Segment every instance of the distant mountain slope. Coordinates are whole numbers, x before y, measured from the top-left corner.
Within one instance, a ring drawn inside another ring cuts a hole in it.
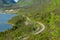
[[[60,3],[59,1],[60,1],[60,0],[25,0],[21,0],[15,4],[11,5],[12,6],[5,5],[4,7],[4,3],[3,5],[1,1],[2,0],[0,0],[0,4],[1,2],[0,7],[2,5],[1,9],[2,8],[4,10],[3,13],[4,11],[10,9],[8,10],[13,9],[17,9],[15,10],[19,9],[20,12],[25,13],[29,13],[27,12],[34,13],[37,11],[41,12],[39,13],[44,13],[55,9]],[[8,11],[8,13],[9,13],[9,12]]]

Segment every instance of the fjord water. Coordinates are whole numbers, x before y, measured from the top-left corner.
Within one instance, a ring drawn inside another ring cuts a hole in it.
[[[8,20],[17,15],[15,14],[6,14],[0,13],[0,32],[3,32],[11,28],[12,28],[12,24],[7,24]]]
[[[15,3],[19,1],[20,0],[2,0],[2,1],[4,4]]]

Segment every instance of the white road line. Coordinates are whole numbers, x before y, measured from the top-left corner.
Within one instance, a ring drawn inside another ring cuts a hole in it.
[[[34,35],[36,35],[44,31],[45,27],[45,25],[39,22],[36,22],[43,28],[38,31],[39,32],[34,33]]]

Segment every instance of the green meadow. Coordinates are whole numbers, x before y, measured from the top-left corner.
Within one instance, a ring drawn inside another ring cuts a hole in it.
[[[49,3],[45,1],[44,2],[43,4],[40,5],[39,3],[38,5],[34,5],[32,7],[27,7],[27,8],[25,8],[23,7],[22,9],[18,9],[16,8],[16,9],[14,9],[15,11],[12,12],[7,12],[7,13],[14,13],[17,14],[18,16],[16,16],[12,18],[8,21],[8,24],[12,24],[13,25],[13,28],[10,29],[5,31],[5,32],[0,32],[0,40],[60,40],[60,0],[54,0],[54,1],[53,0],[49,1]],[[34,35],[34,33],[36,33],[36,30],[38,29],[41,30],[41,25],[37,24],[36,22],[41,22],[42,24],[44,24],[45,28],[41,33]],[[26,4],[31,4],[27,2]],[[27,19],[27,16],[30,20]],[[22,5],[26,3],[22,3]],[[38,0],[39,2],[40,0]],[[27,23],[25,23],[26,21]],[[24,39],[25,37],[26,39]],[[36,2],[36,1],[33,1]],[[5,9],[4,9],[5,10]],[[16,12],[15,12],[16,11]],[[26,37],[27,37],[27,38]]]

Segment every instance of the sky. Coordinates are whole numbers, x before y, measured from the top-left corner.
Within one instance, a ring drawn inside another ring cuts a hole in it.
[[[13,1],[18,2],[20,0],[15,0]]]

